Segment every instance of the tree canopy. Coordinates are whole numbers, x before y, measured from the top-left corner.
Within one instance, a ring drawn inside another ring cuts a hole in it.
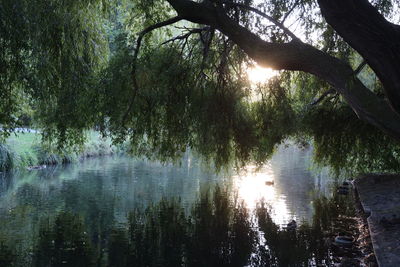
[[[5,137],[22,123],[21,116],[29,108],[43,134],[43,141],[65,145],[82,144],[85,130],[95,128],[116,142],[129,140],[132,153],[165,160],[179,158],[188,148],[192,149],[217,166],[223,166],[233,161],[241,165],[254,161],[261,164],[273,153],[275,146],[290,138],[300,144],[313,143],[317,163],[330,165],[338,172],[399,171],[400,107],[400,31],[398,12],[400,1],[394,0],[292,0],[288,1],[274,0],[122,0],[118,1],[100,0],[73,1],[57,0],[2,0],[0,6],[0,114],[1,134]],[[247,71],[254,63],[280,71],[276,76],[261,84],[254,84],[248,79]]]

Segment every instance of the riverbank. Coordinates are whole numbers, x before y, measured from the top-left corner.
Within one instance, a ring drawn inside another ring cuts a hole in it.
[[[372,243],[375,255],[379,266],[400,266],[400,246],[398,240],[400,240],[400,175],[385,175],[371,174],[356,178],[355,185],[358,192],[363,209],[368,216],[367,220]]]
[[[358,192],[356,188],[354,188],[355,203],[357,220],[356,219],[357,231],[358,235],[356,237],[357,247],[361,254],[361,258],[362,266],[374,267],[378,266],[377,260],[375,254],[372,243],[367,219],[368,219],[369,214],[364,211]]]
[[[314,226],[321,229],[325,243],[328,247],[331,254],[331,258],[332,262],[322,266],[367,266],[372,267],[377,266],[369,236],[368,228],[366,224],[366,218],[361,208],[357,193],[352,190],[343,193],[339,188],[344,187],[337,184],[334,187],[333,194],[330,198],[320,197],[314,200],[314,205],[315,213],[313,221]],[[320,218],[320,222],[316,222],[314,218]],[[349,189],[352,187],[349,185]]]
[[[121,153],[123,149],[112,145],[110,140],[102,138],[99,133],[93,131],[88,133],[86,142],[81,151],[73,151],[63,150],[61,151],[43,146],[40,142],[40,134],[36,132],[33,131],[29,132],[23,132],[11,137],[7,139],[5,143],[0,144],[0,172],[9,171],[15,169],[34,169],[41,168],[48,165],[55,165],[74,162],[84,158],[115,154],[116,153]]]

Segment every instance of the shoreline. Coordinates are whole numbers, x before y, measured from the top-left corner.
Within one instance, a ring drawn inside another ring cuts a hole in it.
[[[357,238],[358,248],[363,256],[361,259],[362,263],[366,266],[374,267],[379,265],[378,264],[375,253],[372,243],[371,238],[369,227],[367,219],[368,219],[369,215],[363,208],[359,195],[358,190],[354,184],[354,193],[355,199],[356,215],[358,219],[358,234]]]
[[[35,132],[27,132],[8,138],[5,143],[0,143],[0,172],[5,172],[24,169],[29,171],[43,169],[49,166],[70,163],[87,158],[124,153],[125,153],[124,145],[118,146],[113,145],[109,139],[103,139],[99,133],[95,132],[89,132],[85,143],[80,151],[66,150],[59,150],[42,146],[39,140],[40,136]]]
[[[63,163],[45,164],[34,165],[23,168],[22,169],[29,171],[40,170],[45,169],[49,167],[52,167],[60,165],[73,164],[77,162],[80,162],[89,159],[93,159],[103,157],[116,155],[118,153],[114,152],[109,152],[111,153],[104,154],[100,154],[87,156],[83,156],[79,157],[76,161],[67,162]],[[14,169],[10,170],[8,171],[14,171],[12,170]]]
[[[400,238],[400,221],[398,218],[400,214],[400,176],[393,174],[369,174],[358,177],[355,182],[356,187],[359,194],[362,207],[367,216],[367,221],[373,249],[379,266],[400,266],[400,246],[398,242]]]

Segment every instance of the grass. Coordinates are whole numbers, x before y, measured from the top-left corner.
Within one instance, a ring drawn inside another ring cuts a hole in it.
[[[101,138],[99,133],[92,131],[88,133],[87,141],[82,151],[79,153],[67,151],[58,151],[54,149],[50,149],[45,147],[40,144],[40,134],[36,133],[18,133],[8,138],[5,144],[0,144],[0,171],[7,171],[13,169],[41,165],[53,165],[73,162],[80,158],[92,157],[112,154],[118,151],[116,147],[111,145],[111,140]]]
[[[7,140],[7,144],[16,154],[21,155],[25,153],[34,153],[33,145],[39,143],[40,141],[40,135],[36,133],[19,133],[18,135],[14,135],[10,136]]]

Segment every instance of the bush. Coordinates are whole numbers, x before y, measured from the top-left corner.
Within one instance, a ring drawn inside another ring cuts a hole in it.
[[[15,167],[16,163],[16,156],[14,152],[6,145],[4,144],[0,144],[0,171],[6,171],[10,170]]]
[[[64,151],[56,152],[54,150],[45,148],[45,147],[39,145],[33,146],[38,160],[38,164],[43,165],[55,165],[69,163],[76,161],[77,157],[76,154],[77,153]]]

